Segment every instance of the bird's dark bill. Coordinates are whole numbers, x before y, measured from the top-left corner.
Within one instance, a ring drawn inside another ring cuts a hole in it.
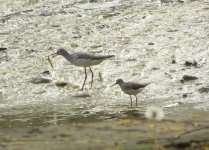
[[[117,84],[115,83],[112,85],[110,86],[112,87]]]
[[[53,69],[53,65],[52,62],[50,58],[50,56],[48,56],[47,59]]]

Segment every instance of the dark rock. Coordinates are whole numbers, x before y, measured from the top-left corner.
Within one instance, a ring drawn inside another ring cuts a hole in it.
[[[70,137],[72,135],[64,134],[66,133],[62,133],[58,135],[61,137]]]
[[[55,25],[51,25],[51,27],[60,27],[60,25],[54,24]]]
[[[36,133],[40,133],[39,134],[43,132],[37,127],[35,127],[33,128],[28,131],[28,133],[32,134]]]
[[[187,94],[183,94],[183,98],[187,98],[189,96]]]
[[[198,67],[198,65],[197,61],[193,60],[195,61],[185,61],[184,65],[187,66],[191,66]]]
[[[32,78],[34,79],[30,80],[31,83],[36,84],[42,84],[49,83],[53,80],[49,79],[43,78]]]
[[[50,71],[46,70],[47,71],[44,71],[40,74],[49,75],[50,75]]]
[[[66,82],[56,82],[55,85],[58,86],[62,87],[67,86],[68,83]]]
[[[155,45],[155,43],[151,42],[149,43],[147,44],[149,45]]]
[[[184,75],[182,79],[184,81],[197,80],[198,78],[199,77],[187,75]]]
[[[98,0],[89,0],[90,3],[94,3],[98,2]]]
[[[191,61],[185,61],[184,65],[187,66],[192,66],[193,64],[193,62]]]
[[[43,16],[52,16],[52,13],[48,12],[42,12],[38,15]]]
[[[73,97],[83,98],[90,97],[92,97],[88,94],[80,94],[78,95],[74,95]]]
[[[0,46],[0,51],[4,51],[8,49],[7,48],[1,47]]]
[[[168,32],[177,32],[179,30],[176,29],[172,30],[174,29],[169,29]]]
[[[175,1],[171,0],[160,0],[162,4],[163,3],[171,3]]]
[[[183,3],[185,2],[183,0],[179,0],[176,2]]]
[[[142,19],[145,19],[146,17],[147,16],[143,16]]]
[[[176,63],[176,59],[174,55],[173,54],[171,63],[174,64]]]
[[[180,81],[183,85],[184,81],[182,78]]]
[[[207,87],[203,87],[198,90],[200,93],[208,93],[209,91],[209,86]]]

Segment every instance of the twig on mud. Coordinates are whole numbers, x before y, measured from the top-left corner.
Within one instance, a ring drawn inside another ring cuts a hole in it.
[[[202,130],[209,129],[209,126],[203,126],[205,127],[198,128],[191,130],[185,132],[177,136],[176,138],[179,138],[183,136],[191,133],[194,132]]]

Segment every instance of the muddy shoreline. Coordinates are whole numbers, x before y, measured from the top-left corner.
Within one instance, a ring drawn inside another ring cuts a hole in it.
[[[117,149],[124,150],[133,149],[131,150],[153,149],[153,146],[162,149],[184,149],[197,150],[207,148],[209,147],[209,117],[203,117],[204,114],[191,114],[186,120],[178,117],[170,119],[166,118],[162,121],[159,122],[148,120],[144,118],[136,117],[113,120],[109,120],[97,122],[75,123],[66,123],[63,125],[39,127],[20,128],[0,129],[0,147],[5,150],[16,149],[26,150],[29,148],[32,150],[44,150],[48,149],[52,150],[59,149],[65,150],[70,149],[74,150],[85,149],[98,150],[102,149],[119,150]]]

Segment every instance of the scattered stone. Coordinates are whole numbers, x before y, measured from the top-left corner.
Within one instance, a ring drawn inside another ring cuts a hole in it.
[[[174,54],[172,57],[172,62],[170,63],[175,64],[176,63],[176,59]]]
[[[0,47],[0,51],[4,51],[8,49],[4,47]]]
[[[145,19],[146,17],[147,16],[143,16],[142,19]]]
[[[75,48],[79,46],[77,43],[72,43],[69,45],[73,48]]]
[[[67,86],[68,83],[66,82],[56,82],[55,85],[61,87]]]
[[[32,78],[34,79],[30,80],[31,83],[36,84],[42,84],[49,83],[53,80],[49,79],[43,78]]]
[[[174,29],[169,29],[168,32],[177,32],[179,30],[176,29],[172,30]]]
[[[115,142],[114,145],[117,146],[120,144],[117,142]]]
[[[31,129],[27,132],[30,134],[39,133],[39,134],[43,132],[37,127],[35,127]]]
[[[171,3],[175,1],[171,0],[160,0],[162,4],[163,3]]]
[[[185,81],[196,80],[199,78],[195,76],[186,75],[185,74],[181,80]]]
[[[187,66],[193,66],[197,67],[198,65],[196,61],[195,60],[193,61],[185,61],[184,65]]]
[[[98,0],[89,0],[90,3],[94,3],[98,2]]]
[[[152,70],[159,70],[161,69],[157,67],[153,67],[153,68],[150,69]]]
[[[81,38],[83,36],[79,35],[74,35],[76,36],[71,37],[76,39],[77,38]]]
[[[62,133],[58,135],[61,137],[70,137],[71,135],[66,134]]]
[[[110,25],[104,24],[100,25],[99,24],[96,28],[101,30],[105,28],[110,28]]]
[[[183,3],[186,1],[180,0],[179,0],[176,2]]]
[[[74,97],[81,98],[92,97],[88,94],[79,94],[77,95],[72,96]]]
[[[155,45],[155,43],[151,42],[149,43],[147,44],[149,45]]]
[[[0,52],[6,53],[5,54],[5,56],[1,57],[0,60],[4,60],[8,61],[8,56],[6,50],[8,49],[4,47],[0,47]]]
[[[55,25],[51,25],[51,27],[60,27],[60,25],[59,25],[53,24]]]
[[[209,86],[205,87],[201,87],[198,91],[201,93],[208,93],[209,91]]]
[[[193,62],[191,61],[185,61],[184,65],[187,66],[192,66]]]
[[[48,12],[42,12],[38,15],[43,16],[52,16],[52,13]]]
[[[187,94],[183,94],[183,98],[187,98],[189,96]]]
[[[50,71],[46,70],[47,71],[44,71],[40,74],[49,75],[50,75]]]

